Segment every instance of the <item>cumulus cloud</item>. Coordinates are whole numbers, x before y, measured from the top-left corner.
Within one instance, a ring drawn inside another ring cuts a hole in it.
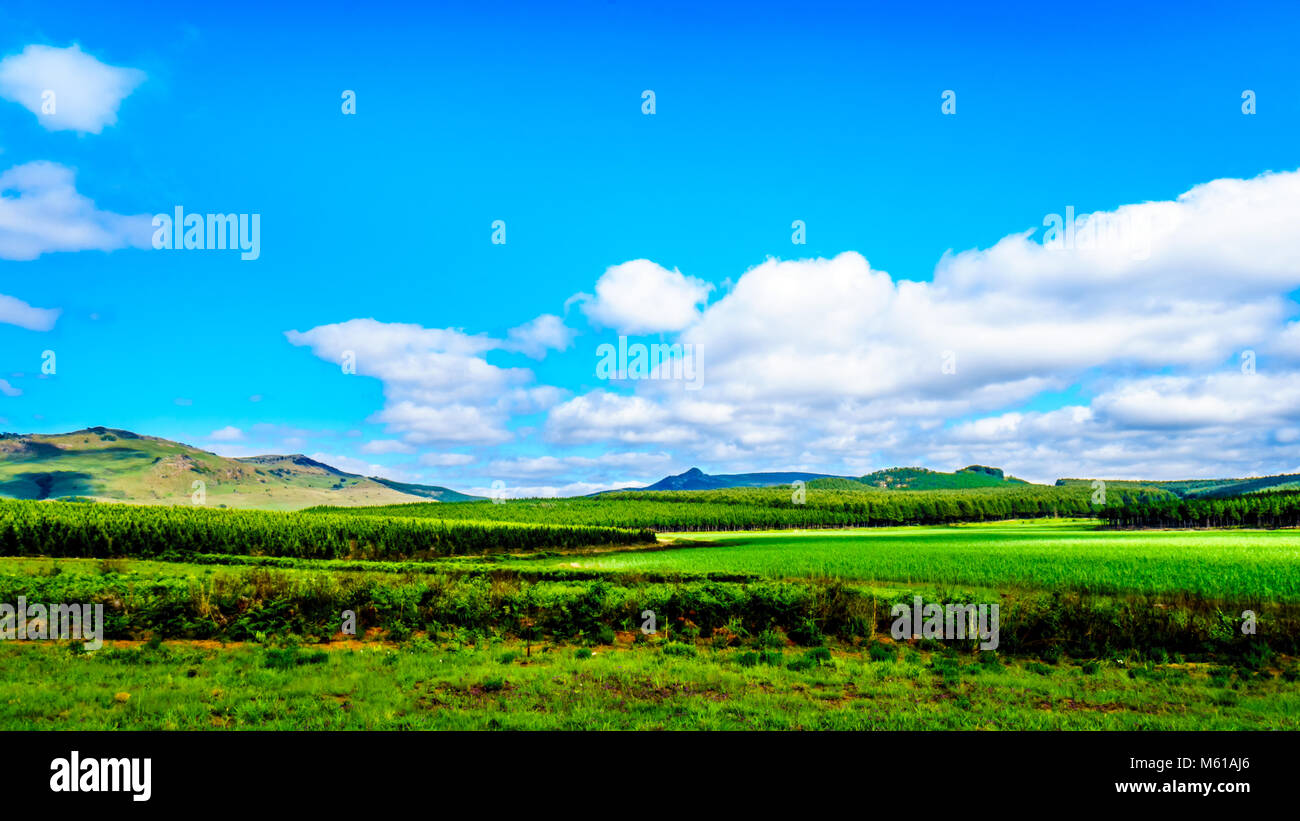
[[[82,51],[78,44],[64,49],[41,45],[29,45],[19,54],[0,59],[0,98],[21,104],[36,115],[40,123],[48,130],[69,130],[99,134],[104,127],[116,124],[120,103],[146,79],[145,73],[137,69],[111,66]]]
[[[686,276],[675,270],[670,271],[649,260],[638,259],[609,267],[595,285],[595,295],[579,294],[570,299],[581,302],[581,309],[592,322],[602,327],[611,328],[623,334],[638,334],[680,331],[699,319],[698,306],[706,301],[713,286],[699,279]]]
[[[1220,468],[1253,469],[1266,453],[1280,469],[1285,459],[1267,448],[1269,426],[1289,421],[1280,411],[1296,397],[1275,383],[1256,397],[1217,371],[1236,367],[1239,352],[1257,348],[1280,367],[1296,364],[1296,306],[1290,296],[1300,280],[1300,176],[1295,172],[1205,183],[1168,202],[1144,203],[1081,219],[1067,242],[1017,232],[988,248],[947,254],[929,282],[897,279],[851,251],[831,259],[769,260],[742,274],[729,292],[682,326],[678,338],[706,349],[702,390],[690,393],[674,380],[634,382],[632,394],[600,389],[575,396],[551,409],[544,431],[554,444],[655,443],[715,464],[888,466],[915,463],[954,467],[986,460],[1045,479],[1071,465],[1151,470],[1158,477],[1189,467],[1156,431],[1196,430],[1211,423],[1254,432],[1255,438],[1224,454]],[[1038,396],[1078,386],[1099,393],[1089,405],[1043,414],[1019,410]],[[1047,424],[1075,431],[1086,453],[1069,454],[1070,442],[1033,426]],[[977,436],[994,437],[999,449],[981,449]],[[1141,382],[1112,383],[1126,373],[1145,375]]]
[[[424,453],[419,456],[418,461],[422,466],[431,467],[456,467],[470,464],[476,461],[472,455],[461,453]]]
[[[593,456],[576,455],[558,456],[551,455],[495,459],[488,464],[488,471],[492,476],[510,480],[567,475],[577,473],[590,479],[611,475],[615,473],[625,474],[633,472],[652,481],[673,465],[673,457],[667,452],[608,452]],[[650,483],[642,480],[641,484]]]
[[[475,496],[508,498],[556,498],[588,495],[599,492],[637,487],[641,486],[640,482],[632,480],[609,483],[579,481],[555,485],[507,485],[503,487],[474,487],[465,492]]]
[[[705,352],[697,386],[673,378],[612,382],[571,395],[554,386],[535,384],[533,371],[488,363],[493,350],[540,356],[572,347],[573,333],[558,317],[544,315],[497,338],[463,331],[360,320],[287,333],[289,340],[334,363],[351,353],[358,373],[382,380],[385,405],[371,417],[394,437],[365,446],[368,453],[419,453],[420,465],[453,469],[483,464],[471,483],[506,479],[509,495],[562,495],[637,484],[695,463],[717,472],[792,469],[858,474],[882,467],[917,464],[950,469],[973,463],[996,464],[1027,480],[1048,481],[1065,476],[1156,478],[1300,471],[1293,447],[1300,439],[1300,310],[1293,299],[1300,273],[1300,172],[1199,185],[1174,200],[1127,205],[1098,215],[1078,215],[1064,230],[1014,232],[986,248],[944,254],[928,281],[899,279],[852,251],[827,259],[767,260],[738,275],[727,292],[710,302],[711,286],[643,259],[612,266],[598,279],[593,294],[575,297],[592,324],[627,334],[660,333]],[[549,455],[423,451],[431,446],[498,446],[532,435],[516,419],[540,412]]]
[[[371,319],[355,319],[341,323],[316,327],[305,332],[286,331],[290,344],[309,347],[316,356],[335,363],[355,363],[356,374],[378,378],[383,384],[386,406],[371,417],[372,422],[383,424],[407,445],[453,444],[499,445],[514,438],[506,426],[513,414],[540,412],[560,401],[564,392],[552,387],[531,385],[534,375],[529,369],[500,367],[486,361],[489,351],[515,349],[517,342],[499,340],[454,329],[432,329],[412,324],[386,323]],[[557,337],[548,320],[520,327],[549,328],[529,336],[528,345],[542,345],[540,338],[554,343]]]
[[[61,309],[49,309],[35,308],[17,298],[0,294],[0,323],[10,324],[30,330],[39,331],[48,331],[52,329],[61,313]]]
[[[364,443],[360,448],[360,452],[371,455],[400,454],[408,454],[414,452],[414,447],[398,440],[374,440]]]
[[[568,348],[572,342],[575,331],[565,325],[559,316],[544,314],[523,325],[508,330],[506,348],[515,350],[535,359],[541,359],[548,350],[562,351]]]
[[[74,171],[56,163],[39,161],[12,167],[0,175],[0,259],[32,260],[45,253],[90,250],[110,251],[128,247],[146,248],[150,246],[151,224],[149,215],[125,216],[97,209],[93,201],[76,191]]]
[[[242,430],[233,426],[226,426],[210,433],[208,438],[212,441],[219,442],[235,442],[244,439],[244,434]]]
[[[1300,456],[1290,444],[1300,439],[1300,372],[1244,373],[1238,370],[1179,377],[1153,375],[1119,380],[1093,397],[1087,405],[1071,405],[1049,411],[1009,412],[963,422],[952,427],[941,446],[954,456],[998,454],[1027,466],[1024,478],[1099,477],[1122,479],[1204,476],[1242,476],[1300,472]]]

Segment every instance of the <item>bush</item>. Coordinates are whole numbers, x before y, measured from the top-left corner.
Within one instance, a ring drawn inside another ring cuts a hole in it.
[[[825,640],[825,636],[813,619],[805,617],[788,631],[789,638],[797,644],[806,647],[814,647],[822,645]]]
[[[819,647],[805,653],[800,657],[790,662],[786,667],[792,671],[801,672],[824,666],[834,665],[833,659],[829,650],[824,647]]]
[[[888,645],[878,642],[874,642],[869,646],[868,655],[872,662],[892,662],[897,660],[897,649]]]

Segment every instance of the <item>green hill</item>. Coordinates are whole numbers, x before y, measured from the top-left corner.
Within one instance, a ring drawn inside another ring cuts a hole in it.
[[[1252,493],[1300,490],[1300,474],[1281,474],[1261,477],[1156,481],[1134,480],[1105,480],[1107,487],[1138,488],[1154,488],[1171,492],[1182,498],[1223,498]],[[1091,484],[1095,479],[1058,479],[1056,485]]]
[[[918,490],[959,489],[1002,486],[1012,484],[1029,484],[1022,480],[1004,475],[1002,469],[978,465],[972,465],[949,474],[918,467],[903,467],[877,471],[858,478],[857,482],[881,489]]]
[[[116,429],[97,427],[65,434],[0,434],[0,497],[35,500],[73,497],[147,504],[191,504],[195,481],[202,481],[207,506],[219,507],[294,510],[316,505],[359,506],[421,501],[460,501],[474,498],[440,487],[406,484],[347,473],[302,455],[227,458],[179,443]]]

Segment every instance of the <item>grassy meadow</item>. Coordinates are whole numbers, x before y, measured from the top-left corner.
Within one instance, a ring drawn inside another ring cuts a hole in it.
[[[1276,530],[1106,531],[1090,520],[1035,520],[947,526],[659,535],[676,549],[655,551],[619,551],[578,558],[560,557],[540,561],[543,566],[611,572],[726,573],[788,579],[828,579],[896,585],[964,585],[992,588],[1056,589],[1092,593],[1188,594],[1214,599],[1300,602],[1300,531]]]
[[[326,645],[329,649],[175,642],[110,646],[91,655],[29,645],[0,646],[0,729],[325,730],[443,729],[592,730],[651,729],[715,730],[1122,729],[1191,730],[1300,728],[1300,687],[1264,671],[1200,664],[1061,662],[1054,664],[998,656],[929,652],[895,646],[875,653],[837,649],[713,647],[664,642],[589,648],[550,645],[527,647],[518,641],[485,639],[474,642],[413,640],[397,645],[376,642]]]

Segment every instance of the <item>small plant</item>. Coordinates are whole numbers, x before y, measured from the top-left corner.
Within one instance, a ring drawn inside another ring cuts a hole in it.
[[[98,571],[101,575],[122,574],[127,572],[128,562],[122,558],[104,558],[98,564]]]
[[[833,665],[833,659],[829,650],[824,647],[818,647],[807,652],[787,665],[788,669],[798,672],[802,672],[823,666]]]
[[[579,659],[590,659],[594,653],[588,648],[583,647],[576,650],[574,654],[574,658]]]
[[[679,643],[665,645],[662,651],[664,655],[694,658],[699,654],[695,646],[689,644]]]
[[[399,622],[388,628],[386,636],[388,640],[396,642],[403,642],[410,638],[413,632],[412,628],[403,623]]]
[[[266,648],[263,666],[269,669],[285,670],[298,666],[320,664],[326,662],[328,658],[328,652],[320,650],[304,654],[296,645],[291,645],[281,648]]]
[[[794,627],[788,631],[789,638],[800,646],[809,647],[821,646],[825,640],[825,636],[813,619],[805,617]]]
[[[874,642],[869,646],[868,653],[869,659],[873,662],[894,662],[897,658],[897,649],[879,642]]]

